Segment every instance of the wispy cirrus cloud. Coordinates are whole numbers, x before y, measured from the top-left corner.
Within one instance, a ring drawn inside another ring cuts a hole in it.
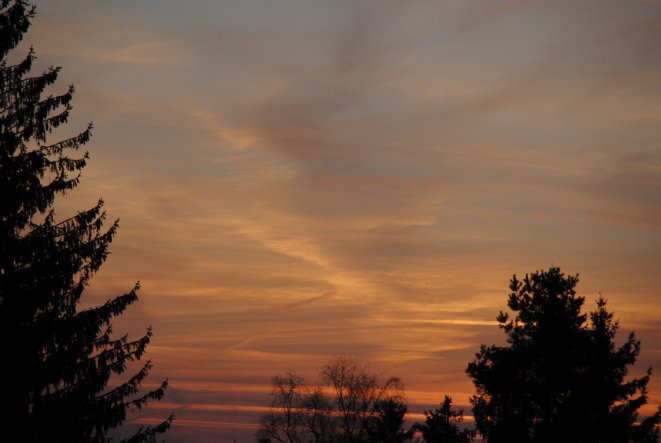
[[[600,290],[620,318],[623,333],[636,328],[644,341],[640,367],[660,366],[657,298],[660,236],[659,73],[658,47],[661,12],[653,2],[533,3],[520,1],[421,4],[284,1],[275,6],[249,2],[168,2],[156,8],[122,0],[108,5],[73,2],[40,5],[32,40],[45,66],[63,64],[62,79],[78,86],[73,126],[97,123],[81,188],[60,204],[58,214],[72,213],[104,196],[111,217],[120,216],[122,225],[110,258],[89,289],[90,305],[142,281],[142,298],[114,328],[140,331],[152,322],[156,333],[149,352],[156,365],[153,377],[170,377],[171,389],[163,407],[180,410],[171,439],[252,439],[256,415],[268,402],[268,379],[279,372],[296,371],[314,380],[325,358],[340,353],[358,356],[387,375],[403,376],[414,413],[435,406],[446,392],[464,407],[473,388],[463,371],[479,345],[503,341],[493,319],[505,307],[508,277],[553,265],[581,275],[581,291],[590,306]],[[659,403],[659,381],[652,377],[650,404]]]

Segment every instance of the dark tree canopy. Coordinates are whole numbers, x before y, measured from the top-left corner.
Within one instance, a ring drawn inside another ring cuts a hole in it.
[[[457,424],[463,421],[463,410],[456,411],[452,409],[452,398],[446,395],[440,406],[433,411],[425,411],[425,422],[421,424],[416,423],[412,429],[422,434],[422,439],[428,443],[470,443],[474,438],[474,431],[467,429],[460,430]]]
[[[371,417],[367,424],[367,429],[368,441],[371,443],[402,443],[411,439],[413,432],[404,428],[405,420],[405,416],[407,412],[407,406],[404,401],[392,398],[386,398],[375,403],[373,407],[373,412]]]
[[[141,358],[151,337],[151,329],[135,341],[125,336],[114,338],[110,321],[137,300],[137,285],[127,293],[91,309],[79,310],[78,304],[90,279],[103,263],[118,226],[116,221],[104,230],[103,201],[64,220],[58,220],[53,207],[56,196],[65,194],[79,184],[80,172],[86,163],[87,153],[76,155],[76,151],[90,139],[91,124],[81,133],[57,142],[49,141],[51,132],[68,121],[74,89],[70,87],[59,95],[44,95],[55,82],[61,69],[52,67],[39,74],[30,74],[35,55],[31,49],[17,64],[8,64],[7,57],[27,31],[36,10],[22,0],[0,0],[0,350],[2,354],[0,374],[4,387],[0,400],[0,441],[42,441],[59,442],[108,441],[108,433],[126,420],[128,411],[142,408],[148,401],[162,398],[167,382],[151,392],[140,394],[140,386],[151,368],[151,362],[145,362],[135,375],[110,378],[123,373],[130,362]],[[158,426],[142,428],[127,441],[150,441],[170,426],[171,415]]]
[[[632,334],[619,348],[614,341],[618,325],[606,307],[606,301],[599,296],[596,310],[588,314],[580,312],[585,298],[576,295],[577,276],[564,276],[557,267],[527,275],[522,282],[514,276],[511,281],[508,305],[514,314],[514,319],[502,311],[497,318],[500,327],[507,335],[507,346],[482,346],[474,361],[466,368],[475,385],[477,393],[471,400],[477,428],[491,443],[510,442],[656,442],[657,432],[654,426],[659,420],[659,413],[637,424],[638,409],[647,402],[647,386],[652,369],[643,377],[627,380],[628,367],[634,364],[640,352],[640,341]]]

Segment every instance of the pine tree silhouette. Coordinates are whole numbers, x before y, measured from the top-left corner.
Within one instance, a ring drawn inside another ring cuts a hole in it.
[[[427,443],[471,443],[475,437],[475,432],[468,429],[460,430],[457,424],[463,422],[463,410],[456,411],[452,409],[452,398],[445,394],[443,402],[434,410],[424,411],[425,419],[425,423],[415,423],[413,429],[421,433],[423,441]]]
[[[162,399],[168,381],[143,395],[139,388],[152,366],[148,360],[133,376],[110,377],[124,373],[129,362],[142,358],[152,334],[150,327],[143,337],[132,341],[126,336],[114,338],[110,321],[137,300],[138,283],[131,291],[94,308],[79,311],[77,306],[90,279],[106,259],[109,245],[118,229],[117,220],[104,230],[103,202],[58,222],[53,207],[55,197],[66,193],[78,185],[81,169],[86,165],[87,153],[74,157],[69,156],[90,140],[92,125],[74,137],[52,143],[46,141],[52,130],[67,122],[74,90],[72,85],[64,94],[43,96],[45,89],[56,82],[60,68],[51,68],[38,75],[29,76],[36,53],[31,49],[19,64],[9,65],[6,59],[28,30],[36,9],[21,0],[0,0],[0,221],[0,378],[4,385],[0,398],[0,441],[45,441],[54,442],[109,441],[108,432],[125,422],[129,410],[140,409],[150,401]],[[170,426],[172,415],[156,426],[140,428],[127,442],[151,441]]]
[[[620,443],[656,441],[659,412],[637,425],[638,409],[647,402],[647,390],[651,369],[643,377],[626,380],[629,366],[634,364],[640,352],[640,342],[632,333],[619,348],[614,342],[618,324],[607,309],[605,300],[599,296],[596,310],[588,314],[580,312],[585,300],[575,292],[578,276],[564,276],[557,267],[527,275],[522,282],[514,276],[510,283],[509,307],[515,314],[513,319],[502,311],[497,318],[500,327],[507,335],[507,346],[482,346],[474,361],[466,368],[478,391],[471,399],[477,428],[490,443],[509,442],[607,442]]]

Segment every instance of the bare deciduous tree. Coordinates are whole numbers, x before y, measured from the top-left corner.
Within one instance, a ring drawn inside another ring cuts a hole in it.
[[[367,368],[360,366],[353,360],[347,357],[340,356],[332,360],[322,368],[322,380],[334,389],[336,397],[336,403],[338,418],[346,440],[350,443],[357,443],[365,441],[368,426],[378,403],[387,398],[396,399],[401,399],[403,390],[403,384],[399,378],[391,377],[384,382],[380,381],[376,374],[369,372]]]
[[[313,443],[327,443],[335,441],[336,433],[336,425],[337,421],[335,415],[333,402],[330,396],[325,393],[322,388],[318,387],[308,388],[306,393],[302,400],[301,407],[301,420],[305,431],[311,435]]]
[[[283,376],[276,376],[272,378],[273,389],[272,394],[271,411],[265,414],[260,417],[260,428],[259,435],[260,439],[266,439],[283,443],[299,443],[303,441],[301,437],[302,431],[302,424],[300,408],[302,397],[302,392],[305,385],[305,380],[301,377],[292,373],[288,373]]]
[[[290,373],[272,378],[273,385],[271,410],[260,417],[259,440],[284,443],[360,443],[390,441],[403,441],[410,434],[402,429],[406,407],[403,396],[403,385],[400,379],[392,377],[382,382],[378,376],[348,357],[336,357],[323,366],[321,376],[325,386],[309,386],[301,376]],[[388,438],[394,434],[395,440]],[[394,404],[395,408],[386,408]]]

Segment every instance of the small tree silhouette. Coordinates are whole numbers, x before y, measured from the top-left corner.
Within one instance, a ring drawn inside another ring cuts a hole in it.
[[[373,413],[367,423],[368,439],[369,443],[401,443],[410,440],[413,434],[411,430],[404,429],[405,420],[405,416],[407,412],[407,405],[403,401],[391,398],[387,398],[376,402],[373,408]]]
[[[321,373],[322,380],[332,392],[327,394],[322,386],[308,385],[302,377],[291,373],[272,378],[271,409],[260,416],[257,437],[259,442],[299,443],[398,443],[410,439],[411,433],[403,429],[404,420],[407,408],[404,399],[402,381],[394,377],[382,382],[378,376],[349,358],[340,356],[328,361],[323,367]]]
[[[130,342],[127,336],[113,339],[111,321],[137,300],[138,284],[129,292],[91,309],[79,310],[77,306],[90,279],[106,259],[109,245],[118,227],[116,221],[104,232],[102,202],[63,221],[56,221],[53,205],[56,195],[66,193],[78,185],[81,169],[86,165],[87,153],[74,159],[67,154],[88,142],[92,127],[73,137],[53,143],[46,143],[51,131],[67,122],[74,90],[71,86],[64,94],[44,97],[44,90],[56,81],[60,68],[51,68],[36,76],[29,75],[35,56],[33,50],[17,65],[7,64],[7,56],[18,44],[28,29],[35,9],[22,0],[0,0],[0,209],[0,349],[3,355],[0,370],[4,386],[0,401],[0,441],[44,441],[55,442],[108,441],[107,434],[126,420],[128,410],[141,408],[151,400],[160,400],[168,382],[164,382],[156,389],[141,396],[139,387],[152,366],[147,361],[137,373],[113,388],[108,387],[112,375],[124,373],[128,363],[141,358],[152,334],[150,328],[142,338]],[[140,428],[127,442],[151,441],[170,426],[172,415],[156,426]]]
[[[366,368],[359,365],[351,358],[340,356],[329,361],[322,369],[322,380],[335,392],[335,405],[341,431],[345,440],[350,443],[361,443],[368,440],[367,430],[377,408],[383,401],[390,400],[401,402],[403,389],[403,383],[398,377],[392,377],[383,382],[377,376]]]
[[[292,373],[288,373],[283,376],[276,376],[272,378],[273,389],[271,395],[271,410],[260,417],[260,430],[258,434],[259,441],[266,440],[284,443],[299,443],[303,441],[303,435],[305,431],[301,408],[303,397],[303,391],[306,386],[305,380],[301,377]]]
[[[576,295],[577,276],[564,276],[557,267],[545,271],[538,271],[520,281],[514,276],[510,283],[509,308],[516,313],[513,321],[502,311],[497,318],[500,327],[507,335],[508,346],[482,346],[474,361],[468,364],[467,372],[476,386],[477,394],[471,398],[477,428],[490,443],[509,442],[639,442],[656,441],[657,431],[654,425],[659,422],[660,412],[636,425],[638,409],[647,402],[647,386],[652,369],[643,377],[626,381],[628,366],[635,364],[640,351],[640,342],[632,333],[621,347],[615,346],[614,341],[618,325],[606,308],[606,301],[599,296],[596,310],[588,315],[580,313],[585,299]]]
[[[426,421],[421,424],[417,423],[413,425],[413,430],[421,433],[425,443],[469,443],[475,438],[475,432],[467,429],[460,430],[457,424],[463,421],[463,410],[455,411],[452,408],[452,398],[446,395],[440,406],[433,411],[425,411]]]

